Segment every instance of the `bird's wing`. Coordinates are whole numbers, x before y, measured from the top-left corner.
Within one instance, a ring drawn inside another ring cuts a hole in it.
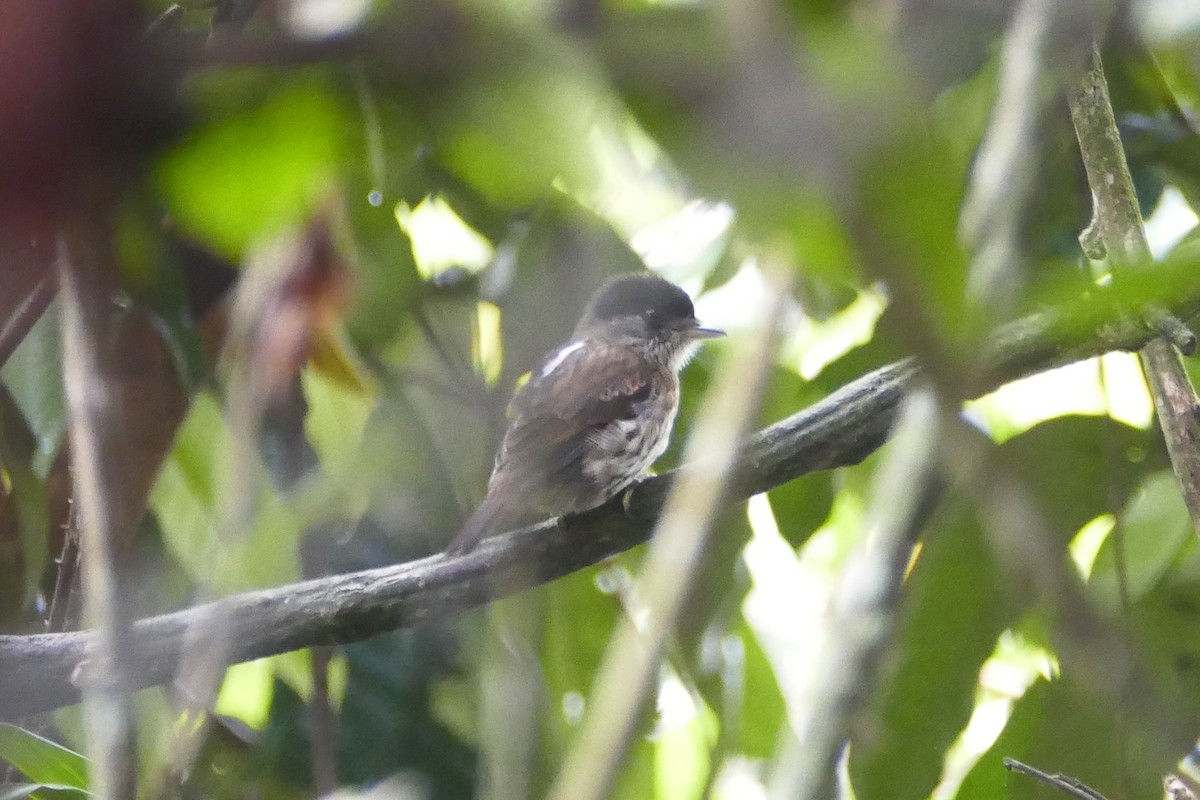
[[[580,475],[585,444],[597,430],[616,420],[634,416],[636,404],[649,398],[655,366],[625,349],[613,347],[580,347],[562,356],[562,351],[550,358],[514,398],[512,420],[502,446],[500,467],[510,468],[535,480],[564,471],[573,476]]]
[[[533,512],[559,513],[568,510],[579,494],[592,488],[584,485],[583,461],[589,439],[610,422],[634,416],[637,404],[650,396],[654,366],[625,350],[610,347],[601,351],[571,344],[549,357],[515,397],[510,407],[510,424],[500,447],[488,494],[447,550],[454,552],[467,552],[486,536]]]

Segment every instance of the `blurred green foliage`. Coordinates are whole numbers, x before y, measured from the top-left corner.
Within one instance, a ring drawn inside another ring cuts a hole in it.
[[[185,130],[130,169],[115,234],[127,303],[152,320],[192,401],[158,451],[133,448],[131,458],[162,460],[144,524],[123,555],[131,608],[150,615],[208,596],[414,559],[440,550],[482,494],[513,389],[540,356],[567,338],[590,292],[610,275],[654,266],[698,296],[733,336],[704,350],[684,374],[679,433],[659,468],[674,466],[701,399],[742,336],[766,314],[760,276],[773,268],[795,272],[795,295],[762,410],[764,423],[789,416],[871,369],[935,344],[971,359],[981,314],[964,299],[971,254],[959,236],[959,213],[996,93],[1008,4],[789,2],[369,2],[349,29],[306,40],[288,26],[295,2],[254,5],[245,26],[229,23],[234,3],[190,9],[167,35],[193,61],[175,88],[191,115]],[[544,795],[571,747],[613,628],[642,611],[630,587],[642,554],[637,550],[450,623],[394,632],[339,649],[346,683],[331,695],[333,728],[317,716],[311,658],[272,659],[258,689],[265,720],[217,719],[184,782],[186,797],[313,797],[317,760],[330,759],[338,786],[368,788],[399,774],[424,797]],[[969,497],[957,491],[925,525],[881,671],[854,718],[845,767],[857,799],[1038,797],[1046,790],[1000,766],[1004,756],[1077,777],[1110,797],[1149,796],[1169,768],[1125,709],[1145,698],[1101,696],[1068,668],[1043,677],[1030,663],[1054,662],[1055,618],[988,541]],[[616,798],[764,797],[795,713],[797,676],[780,629],[802,630],[823,608],[789,606],[790,577],[811,569],[828,576],[860,539],[878,460],[805,476],[769,492],[770,526],[736,506],[720,524],[617,783]],[[1078,577],[1112,629],[1126,637],[1161,703],[1200,719],[1200,654],[1196,649],[1200,548],[1156,434],[1101,415],[1056,417],[1027,429],[996,431],[1002,457],[1037,500],[1064,552],[1087,524],[1106,514],[1114,526]],[[348,299],[285,278],[273,286],[335,320],[308,342],[300,378],[265,420],[248,486],[230,479],[240,440],[211,333],[226,320],[225,290],[246,264],[317,223],[328,227]],[[66,433],[57,309],[51,306],[0,370],[0,488],[18,523],[0,539],[1,597],[6,633],[33,629],[46,560],[59,546],[47,480]],[[1047,115],[1033,160],[1037,188],[1019,214],[1025,273],[1013,274],[1019,309],[1073,309],[1068,323],[1090,331],[1093,317],[1195,295],[1194,242],[1182,245],[1157,275],[1098,285],[1080,263],[1075,237],[1092,212],[1064,102]],[[1183,19],[1151,37],[1114,35],[1104,55],[1143,210],[1175,215],[1155,238],[1166,249],[1200,210],[1199,29]],[[491,262],[424,272],[397,210],[437,198],[491,248]],[[82,757],[18,728],[0,726],[0,754],[39,788],[0,786],[0,797],[46,796],[84,787]],[[144,752],[141,774],[162,777],[183,719],[152,689],[142,730],[163,732]],[[779,572],[750,579],[743,557],[750,541],[780,547]],[[1012,714],[964,735],[983,702],[1002,699]],[[749,596],[776,598],[769,625],[745,613]],[[867,307],[892,295],[919,302],[920,321],[900,302],[876,317]],[[1087,389],[1098,406],[1141,385]],[[1004,669],[1021,675],[1018,689],[991,679]],[[61,720],[58,732],[82,749],[77,727]],[[481,301],[499,309],[499,331],[491,331]],[[130,408],[131,425],[161,409]],[[668,229],[650,248],[638,233]]]

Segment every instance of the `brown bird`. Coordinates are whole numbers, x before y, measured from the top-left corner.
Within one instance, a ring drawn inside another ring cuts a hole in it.
[[[510,405],[510,421],[495,460],[487,494],[447,549],[451,552],[467,552],[489,535],[541,518],[583,511],[602,504],[636,482],[666,449],[679,405],[679,373],[701,340],[723,336],[723,331],[702,325],[695,317],[692,301],[682,289],[650,273],[621,276],[602,286],[588,305],[570,341],[546,357]]]

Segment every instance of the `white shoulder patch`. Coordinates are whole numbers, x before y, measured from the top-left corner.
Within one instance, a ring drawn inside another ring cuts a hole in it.
[[[576,342],[565,346],[558,351],[545,365],[541,371],[541,377],[544,378],[548,376],[557,368],[572,354],[580,349],[585,345],[581,342]]]

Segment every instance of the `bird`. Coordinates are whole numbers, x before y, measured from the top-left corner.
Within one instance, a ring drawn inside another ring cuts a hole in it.
[[[620,275],[600,287],[586,307],[570,340],[546,356],[510,402],[507,428],[497,452],[486,495],[445,550],[452,555],[468,552],[489,536],[538,519],[563,516],[598,507],[641,478],[666,449],[679,407],[680,389],[679,374],[703,340],[725,336],[724,332],[698,321],[691,298],[684,290],[651,272]]]

